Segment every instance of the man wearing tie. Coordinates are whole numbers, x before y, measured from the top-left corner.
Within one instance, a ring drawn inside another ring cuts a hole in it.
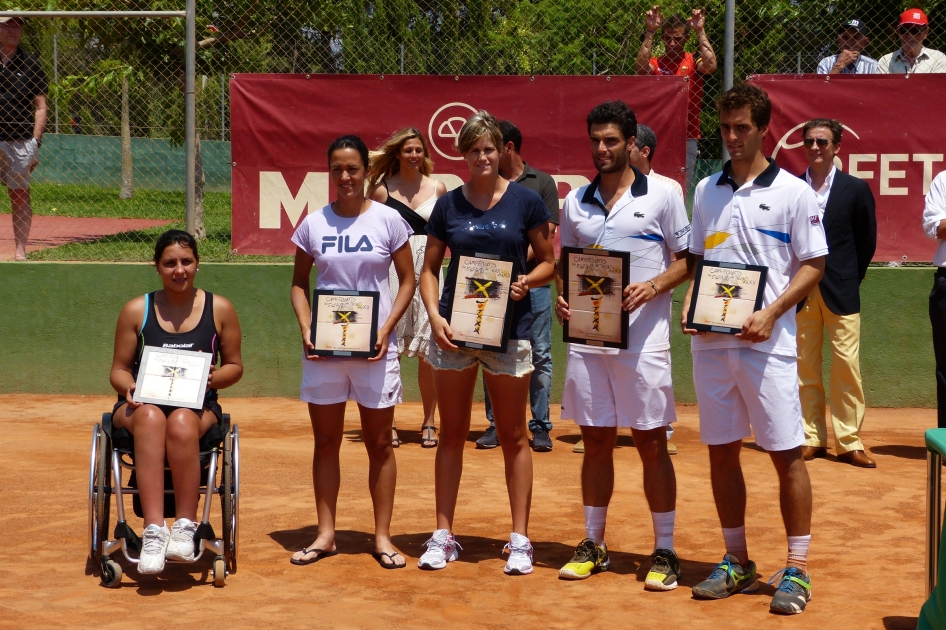
[[[798,333],[798,369],[801,402],[806,438],[803,454],[805,461],[827,455],[827,423],[822,371],[823,331],[827,329],[832,358],[830,373],[831,418],[838,460],[858,467],[876,468],[875,462],[865,453],[860,434],[866,407],[859,366],[860,310],[859,284],[864,278],[876,246],[875,201],[866,182],[836,169],[834,160],[840,149],[842,126],[838,120],[813,119],[802,128],[809,167],[803,177],[815,192],[829,248],[823,278],[800,305],[796,317]]]

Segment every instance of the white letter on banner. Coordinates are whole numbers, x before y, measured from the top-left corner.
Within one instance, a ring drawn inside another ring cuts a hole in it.
[[[905,154],[881,154],[880,181],[880,195],[903,196],[908,195],[908,188],[904,187],[894,187],[890,186],[890,179],[901,179],[905,177],[906,173],[902,170],[895,170],[890,168],[891,163],[896,162],[904,162],[909,160],[909,155]]]
[[[923,196],[929,193],[930,188],[933,177],[933,162],[942,162],[944,157],[943,154],[913,154],[912,158],[914,162],[922,162],[924,166],[923,177]]]
[[[569,186],[569,190],[574,190],[590,183],[590,182],[586,177],[579,175],[553,175],[552,177],[556,184],[563,183]],[[560,196],[559,201],[559,207],[562,208],[564,203],[564,198]]]
[[[328,173],[308,172],[297,194],[293,195],[281,173],[277,171],[260,171],[260,211],[259,228],[264,229],[279,229],[281,224],[281,209],[284,208],[293,228],[297,225],[304,209],[308,206],[308,213],[313,212],[328,204]]]
[[[849,166],[848,171],[850,175],[863,179],[872,179],[874,176],[874,172],[869,170],[859,170],[859,164],[862,162],[874,162],[878,159],[876,154],[850,154],[849,159]]]

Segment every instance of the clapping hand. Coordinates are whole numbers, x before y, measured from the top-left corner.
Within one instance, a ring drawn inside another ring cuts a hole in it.
[[[655,5],[652,9],[646,12],[645,17],[646,28],[648,32],[655,33],[661,26],[663,22],[663,17],[660,12],[659,6]]]

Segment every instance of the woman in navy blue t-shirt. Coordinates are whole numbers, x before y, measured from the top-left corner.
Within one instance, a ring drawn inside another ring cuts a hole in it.
[[[452,528],[462,468],[464,445],[469,432],[472,401],[479,365],[483,366],[487,388],[493,404],[497,434],[503,451],[512,517],[512,533],[507,548],[510,555],[504,571],[508,574],[532,573],[532,547],[527,535],[532,488],[532,463],[526,421],[526,405],[532,368],[530,339],[531,309],[528,297],[529,286],[542,286],[552,279],[554,258],[548,226],[549,213],[540,196],[529,189],[501,178],[498,166],[503,139],[495,118],[481,110],[462,125],[457,144],[471,172],[466,184],[439,198],[427,224],[428,239],[421,279],[421,294],[429,315],[433,341],[426,356],[433,368],[441,419],[441,441],[435,462],[437,526],[418,565],[424,569],[441,569],[458,556]],[[500,352],[456,346],[452,341],[454,335],[447,320],[458,274],[458,252],[474,252],[516,258],[518,279],[509,285],[509,296],[514,302],[507,352]],[[439,273],[447,248],[452,252],[442,295],[439,291]],[[525,274],[527,254],[531,244],[537,264],[531,273]]]

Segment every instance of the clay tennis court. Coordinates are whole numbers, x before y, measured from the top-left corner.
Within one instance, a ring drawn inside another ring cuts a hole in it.
[[[173,222],[167,220],[109,218],[83,218],[34,215],[27,249],[28,253],[75,242],[88,242],[106,236],[128,231],[138,230],[167,225]],[[0,260],[14,260],[15,245],[13,229],[11,215],[7,214],[0,221]]]
[[[613,571],[581,582],[558,581],[557,572],[584,534],[579,486],[580,456],[570,452],[578,430],[569,422],[558,422],[553,433],[554,451],[534,456],[535,484],[530,535],[535,546],[536,571],[532,576],[506,577],[500,552],[510,530],[500,451],[474,451],[473,441],[485,427],[481,405],[475,407],[455,530],[463,549],[459,561],[440,572],[422,572],[414,566],[434,525],[433,452],[419,447],[420,403],[403,404],[396,411],[404,445],[396,452],[400,475],[392,531],[409,568],[385,572],[370,557],[373,520],[367,489],[367,466],[353,404],[349,404],[338,518],[340,555],[303,568],[288,564],[290,553],[314,540],[316,528],[311,481],[312,438],[304,404],[290,399],[223,399],[224,408],[240,426],[242,463],[239,567],[220,590],[208,578],[209,561],[189,566],[169,566],[162,575],[140,577],[126,564],[121,589],[100,587],[97,566],[87,562],[87,484],[92,425],[113,402],[111,397],[3,395],[0,406],[0,628],[173,628],[177,627],[266,628],[430,628],[775,627],[914,629],[924,593],[925,428],[935,425],[935,410],[869,409],[865,426],[865,445],[879,465],[873,472],[819,459],[809,465],[816,497],[812,549],[813,601],[801,617],[781,618],[767,612],[772,589],[715,602],[694,601],[688,588],[707,576],[724,551],[708,478],[708,455],[699,441],[696,406],[680,406],[675,463],[679,488],[676,547],[683,564],[682,587],[668,593],[646,593],[642,588],[652,544],[652,525],[641,488],[639,458],[623,433],[616,454],[617,487],[609,515],[608,536]],[[742,457],[749,489],[749,551],[766,577],[782,567],[786,552],[771,464],[764,453],[748,443]],[[219,515],[211,520],[219,534]]]

